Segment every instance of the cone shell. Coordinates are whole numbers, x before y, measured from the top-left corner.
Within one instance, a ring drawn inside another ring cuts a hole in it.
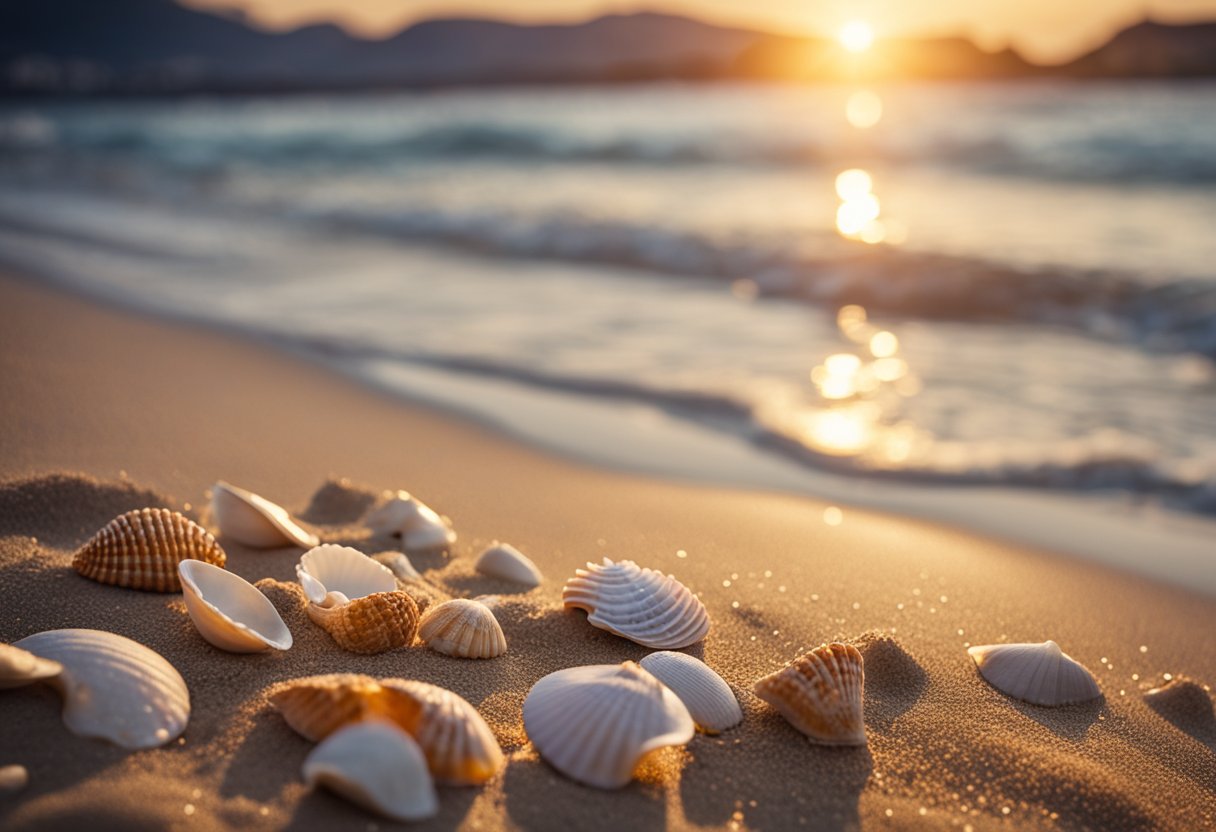
[[[187,560],[179,563],[178,570],[188,613],[202,637],[220,649],[238,653],[260,652],[269,649],[288,650],[293,642],[291,633],[270,600],[255,587],[236,574],[198,560]]]
[[[412,735],[425,754],[430,771],[438,783],[449,785],[476,785],[490,780],[503,765],[504,757],[494,734],[474,706],[452,691],[422,681],[399,679],[382,679],[381,684],[383,693],[379,705],[381,715],[395,723]]]
[[[374,654],[412,645],[418,632],[419,612],[416,604],[406,592],[396,591],[377,593],[329,607],[312,603],[308,604],[308,614],[313,621],[327,630],[338,645],[353,653]]]
[[[100,530],[74,554],[73,567],[84,576],[101,583],[136,589],[163,592],[180,592],[177,564],[185,559],[197,559],[222,568],[226,562],[226,554],[209,532],[177,512],[162,508],[145,508],[120,515]]]
[[[681,649],[702,640],[708,632],[710,625],[709,616],[700,600],[686,587],[675,578],[626,560],[615,562],[605,557],[602,565],[588,564],[586,570],[580,569],[565,585],[562,596],[565,607],[585,610],[592,625],[651,648],[667,650]]]
[[[397,589],[396,579],[392,572],[382,564],[353,548],[326,543],[304,553],[296,567],[297,577],[310,601],[314,603],[323,603],[328,592],[338,592],[352,600],[376,593],[389,592]]]
[[[156,652],[130,639],[108,632],[84,629],[65,629],[42,632],[16,642],[15,646],[63,666],[63,671],[51,680],[64,696],[63,720],[69,729],[78,735],[104,739],[127,749],[150,748],[166,744],[184,732],[190,713],[189,695],[185,682],[172,665]]]
[[[507,652],[507,640],[492,610],[484,604],[474,600],[455,599],[432,607],[422,618],[419,633],[420,638],[430,648],[444,654],[464,658],[494,658]]]
[[[438,799],[422,753],[415,741],[397,726],[380,720],[345,727],[325,740],[308,755],[303,766],[303,777],[310,786],[325,786],[361,806],[393,820],[412,821],[433,817],[439,812]]]
[[[757,681],[754,690],[756,695],[773,706],[796,728],[817,743],[827,745],[866,745],[863,715],[863,693],[864,679],[863,658],[854,646],[835,643],[816,648],[778,671]]]
[[[316,546],[319,542],[317,537],[299,526],[285,509],[261,496],[219,480],[212,489],[211,502],[212,515],[219,528],[221,535],[243,545],[255,548],[278,548],[288,546],[307,548]]]
[[[343,726],[362,721],[377,713],[377,704],[381,691],[379,683],[372,677],[354,674],[331,674],[298,679],[276,686],[269,694],[270,701],[294,730],[311,741],[320,741]]]
[[[1008,695],[1037,705],[1056,706],[1087,701],[1101,697],[1101,692],[1093,676],[1084,666],[1064,653],[1055,642],[1050,640],[1040,644],[1006,644],[975,646],[968,649],[968,653],[975,662],[980,674],[994,687]]]
[[[475,570],[488,576],[515,583],[531,588],[539,586],[542,581],[542,575],[538,567],[519,550],[508,544],[496,542],[481,553],[475,563]]]
[[[368,515],[364,524],[376,534],[401,536],[404,548],[408,551],[429,551],[449,548],[456,540],[456,534],[447,520],[432,509],[405,491],[398,491],[385,503]]]
[[[57,662],[41,658],[27,651],[9,644],[0,644],[0,689],[16,688],[58,676],[64,668]]]
[[[686,706],[698,727],[707,733],[715,734],[733,727],[742,721],[743,715],[735,695],[725,681],[703,662],[686,654],[666,651],[649,654],[638,663],[674,692]]]
[[[617,665],[595,665],[565,669],[545,676],[534,685],[522,706],[526,733],[542,757],[565,776],[597,788],[612,789],[627,785],[642,757],[659,748],[687,743],[695,733],[694,722],[683,702],[668,688],[634,662]]]

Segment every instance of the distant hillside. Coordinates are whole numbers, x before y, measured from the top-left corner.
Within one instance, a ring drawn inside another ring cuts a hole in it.
[[[1216,75],[1216,23],[1173,25],[1144,21],[1120,32],[1107,43],[1064,68],[1069,74],[1095,77],[1175,77]]]

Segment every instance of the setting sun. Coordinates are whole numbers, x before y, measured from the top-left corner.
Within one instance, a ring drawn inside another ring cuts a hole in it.
[[[870,25],[862,21],[854,20],[846,24],[839,32],[838,39],[847,50],[857,53],[862,52],[870,48],[874,39],[874,34]]]

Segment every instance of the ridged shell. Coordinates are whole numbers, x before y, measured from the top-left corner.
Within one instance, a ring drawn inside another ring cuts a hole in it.
[[[422,753],[415,741],[397,726],[382,721],[372,721],[346,727],[326,739],[309,754],[303,765],[303,778],[311,786],[323,785],[365,808],[394,820],[413,821],[433,817],[439,812],[438,799]]]
[[[270,600],[255,587],[236,574],[198,560],[186,560],[177,565],[187,610],[200,635],[214,646],[227,651],[239,653],[261,652],[268,649],[287,650],[293,645],[292,635]]]
[[[497,541],[480,554],[474,566],[477,571],[488,576],[530,587],[539,586],[542,581],[542,574],[536,565],[520,551],[511,545],[497,542]]]
[[[423,616],[419,630],[420,639],[430,648],[444,654],[457,657],[485,659],[499,656],[507,652],[507,640],[492,610],[486,605],[474,600],[455,599],[434,606]]]
[[[374,654],[412,645],[418,632],[419,612],[414,600],[406,592],[394,590],[390,592],[380,592],[331,607],[310,603],[307,609],[310,618],[325,629],[339,646],[351,652],[363,654]]]
[[[310,601],[314,603],[323,603],[327,592],[339,592],[351,600],[376,593],[389,592],[397,589],[396,579],[392,572],[382,564],[353,548],[331,544],[323,544],[304,553],[296,567],[297,577]]]
[[[426,551],[446,549],[456,542],[456,534],[449,522],[432,509],[405,491],[399,491],[384,504],[368,515],[364,524],[376,534],[401,536],[404,549],[408,551]]]
[[[380,715],[390,720],[411,734],[423,750],[431,773],[438,783],[449,785],[476,785],[490,780],[503,765],[504,757],[494,734],[474,706],[452,691],[420,680],[381,679],[382,695],[378,706]]]
[[[63,720],[69,729],[79,735],[104,739],[127,749],[152,748],[169,742],[184,732],[190,713],[190,702],[186,684],[174,667],[156,652],[130,639],[108,632],[85,629],[64,629],[41,632],[16,642],[15,646],[62,665],[62,674],[50,680],[64,696]]]
[[[620,665],[596,665],[570,668],[546,675],[533,686],[522,707],[526,733],[541,756],[565,776],[597,788],[614,789],[627,785],[641,759],[655,749],[687,743],[695,733],[694,721],[679,697],[636,663],[626,662]]]
[[[7,689],[25,686],[38,681],[50,679],[60,674],[63,668],[61,664],[37,656],[27,651],[8,644],[0,644],[0,689]]]
[[[196,559],[221,567],[225,566],[226,554],[210,533],[178,512],[162,508],[145,508],[120,515],[100,530],[74,554],[73,567],[84,576],[101,583],[148,591],[169,592],[181,591],[176,565],[184,559]]]
[[[709,616],[700,600],[686,587],[675,578],[626,560],[615,562],[605,557],[602,565],[587,563],[588,570],[579,569],[565,585],[562,595],[564,607],[585,609],[592,625],[651,648],[669,650],[685,648],[703,639],[710,628]]]
[[[1100,697],[1101,692],[1092,674],[1081,664],[1064,653],[1056,643],[1050,640],[1040,644],[1006,644],[975,646],[968,649],[968,653],[975,662],[980,674],[994,687],[1008,695],[1037,705],[1056,706],[1087,701]]]
[[[649,654],[638,663],[673,691],[685,705],[699,728],[707,733],[715,734],[733,727],[742,721],[743,715],[735,695],[725,681],[702,661],[686,654],[666,651]]]
[[[780,670],[757,681],[754,688],[755,695],[773,706],[796,728],[816,743],[828,745],[866,745],[863,712],[864,662],[856,647],[839,643],[817,647]]]
[[[222,481],[218,481],[213,488],[211,496],[211,511],[221,535],[243,545],[255,548],[278,548],[288,546],[298,546],[306,549],[317,545],[319,541],[317,536],[301,528],[284,508],[260,496]]]
[[[311,741],[320,741],[343,726],[364,720],[376,713],[381,690],[378,681],[372,677],[354,674],[332,674],[292,680],[276,686],[269,693],[269,700],[294,730]]]

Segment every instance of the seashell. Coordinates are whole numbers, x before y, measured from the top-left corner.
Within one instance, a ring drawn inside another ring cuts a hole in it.
[[[0,793],[14,793],[22,790],[29,784],[29,772],[24,765],[13,764],[0,767]]]
[[[317,536],[301,528],[285,509],[256,494],[229,484],[220,480],[213,486],[211,497],[211,511],[222,536],[243,545],[255,548],[278,548],[288,546],[298,546],[306,549],[317,545],[319,541]]]
[[[100,530],[74,554],[73,567],[84,576],[101,583],[136,589],[164,592],[180,592],[177,565],[182,560],[195,559],[223,567],[226,562],[226,554],[208,531],[177,512],[162,508],[145,508],[120,515]]]
[[[754,688],[756,695],[776,708],[789,723],[816,743],[827,745],[866,745],[863,715],[864,662],[860,652],[851,645],[832,643],[817,648],[796,659],[785,667],[757,681]]]
[[[492,610],[484,604],[474,600],[454,599],[432,607],[423,617],[419,629],[419,637],[430,648],[444,654],[464,658],[494,658],[507,652],[506,638]]]
[[[331,602],[336,595],[339,602],[326,606],[310,603],[307,609],[309,617],[328,632],[337,644],[350,652],[372,654],[409,646],[413,643],[419,627],[419,611],[413,599],[406,592],[396,590],[388,592],[379,592],[345,602],[340,593],[330,593]]]
[[[416,742],[397,726],[382,721],[372,721],[345,727],[325,740],[308,755],[303,766],[303,776],[309,786],[324,786],[365,808],[394,820],[411,821],[434,817],[439,811],[438,798],[423,755]]]
[[[388,568],[353,548],[330,544],[323,544],[304,553],[296,567],[297,577],[310,601],[315,604],[324,604],[327,593],[335,590],[351,600],[376,593],[390,592],[397,589],[396,578]]]
[[[238,653],[260,652],[268,649],[287,650],[293,645],[292,635],[274,606],[264,594],[238,575],[199,560],[184,560],[177,565],[188,613],[202,637],[220,649]]]
[[[189,694],[184,680],[172,665],[156,652],[132,640],[113,633],[87,629],[62,629],[37,633],[16,642],[15,646],[62,665],[63,672],[50,680],[64,696],[63,720],[69,729],[78,735],[105,739],[127,749],[150,748],[166,744],[184,732],[190,713]]]
[[[371,556],[374,560],[388,568],[399,581],[408,582],[420,580],[422,576],[416,569],[405,554],[400,552],[386,552]]]
[[[579,569],[563,588],[562,596],[564,607],[584,609],[592,625],[651,648],[667,650],[687,647],[703,639],[710,628],[709,616],[700,600],[675,578],[626,560],[615,562],[605,557],[602,565],[587,563],[588,570]]]
[[[565,776],[595,787],[610,789],[626,786],[642,758],[655,749],[687,743],[695,733],[694,721],[677,695],[633,661],[617,665],[597,665],[568,668],[545,676],[532,687],[522,707],[525,731],[541,756]]]
[[[428,551],[448,548],[456,541],[456,534],[449,521],[405,491],[398,491],[395,495],[366,518],[365,525],[376,534],[400,536],[406,551]]]
[[[674,692],[686,706],[698,727],[707,733],[715,734],[733,727],[742,721],[743,715],[735,695],[725,681],[707,665],[694,657],[681,653],[665,651],[648,654],[638,663]]]
[[[59,675],[63,668],[59,663],[41,658],[23,649],[7,644],[0,644],[0,689],[6,689],[20,687],[42,680],[47,680]]]
[[[269,693],[270,702],[283,716],[288,725],[307,739],[315,742],[323,739],[341,727],[369,718],[377,712],[377,701],[381,694],[380,684],[372,677],[355,674],[331,674],[293,680],[276,686]]]
[[[475,570],[488,576],[520,584],[531,588],[539,586],[542,581],[542,575],[536,564],[513,546],[496,541],[481,553],[475,563]]]
[[[1001,644],[969,647],[968,653],[975,662],[980,674],[994,687],[1008,695],[1037,705],[1054,706],[1087,701],[1100,697],[1101,692],[1093,676],[1084,666],[1064,653],[1055,642],[1049,640],[1041,644]]]
[[[381,679],[381,696],[377,704],[379,715],[390,720],[413,736],[425,754],[430,771],[438,783],[449,785],[476,785],[490,780],[504,764],[504,757],[494,734],[473,705],[452,691],[422,681],[399,679]]]

